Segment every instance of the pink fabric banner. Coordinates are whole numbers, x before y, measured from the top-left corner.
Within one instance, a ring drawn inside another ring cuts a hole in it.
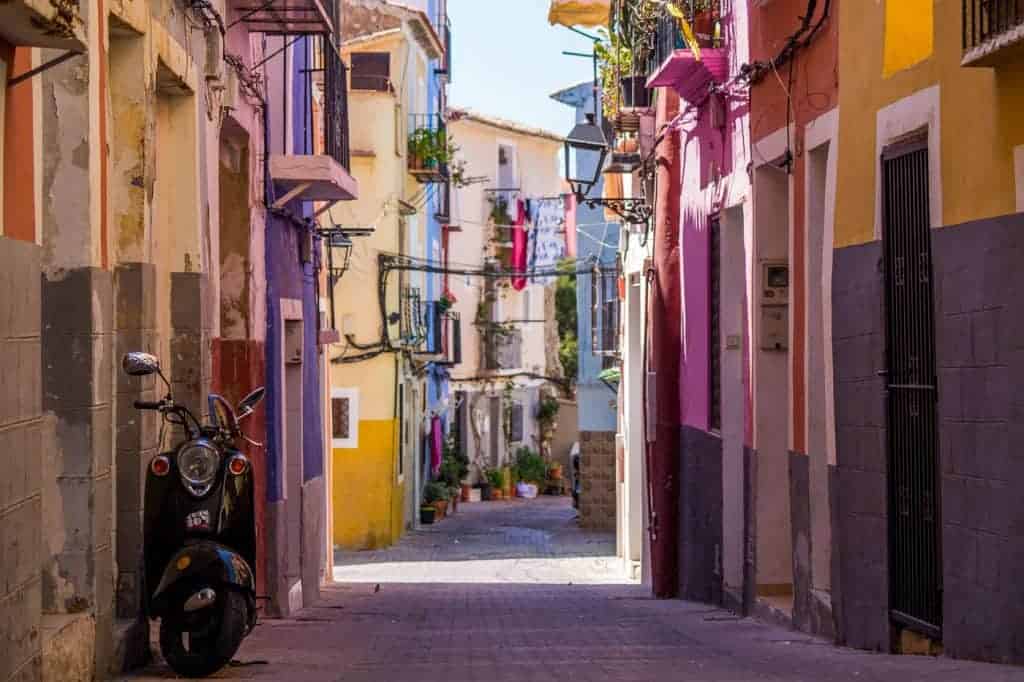
[[[518,291],[523,290],[527,284],[526,274],[528,255],[528,237],[525,229],[526,215],[525,204],[520,198],[517,202],[517,217],[513,229],[512,269],[518,274],[512,279],[513,288]]]
[[[577,204],[575,195],[570,193],[565,196],[565,232],[566,258],[577,258]]]
[[[439,416],[432,417],[431,432],[432,439],[431,458],[431,463],[432,475],[437,478],[442,464],[443,450],[443,437],[441,420]]]

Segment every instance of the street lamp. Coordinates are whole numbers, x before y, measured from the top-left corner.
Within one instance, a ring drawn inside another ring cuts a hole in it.
[[[639,224],[648,222],[652,212],[651,208],[643,198],[589,198],[588,194],[599,181],[609,149],[606,139],[600,127],[595,124],[594,114],[586,114],[586,119],[574,127],[565,140],[565,176],[578,202],[592,208],[599,206],[607,207],[629,224]],[[604,172],[613,173],[630,173],[639,165],[631,155],[613,154],[614,163]],[[592,174],[584,171],[581,161],[585,159],[584,154],[597,155]]]

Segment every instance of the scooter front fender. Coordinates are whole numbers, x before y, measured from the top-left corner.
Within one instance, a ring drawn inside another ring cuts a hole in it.
[[[167,606],[167,599],[176,586],[185,581],[192,583],[201,582],[209,586],[228,585],[240,588],[250,593],[255,591],[254,576],[251,568],[241,555],[225,546],[211,541],[205,541],[184,547],[173,556],[165,568],[159,584],[153,594],[151,602],[152,615],[160,615]]]

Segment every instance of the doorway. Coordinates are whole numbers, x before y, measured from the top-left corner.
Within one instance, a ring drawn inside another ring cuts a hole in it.
[[[790,379],[791,375],[789,275],[790,217],[790,175],[781,164],[764,164],[756,170],[754,188],[755,234],[754,289],[756,318],[754,322],[755,452],[753,505],[754,515],[756,598],[761,604],[790,618],[793,606],[793,567],[789,459],[791,424]]]
[[[888,465],[891,615],[895,622],[936,638],[942,637],[942,606],[939,484],[938,475],[937,391],[929,194],[929,158],[926,138],[891,147],[883,152],[882,169],[887,355]]]

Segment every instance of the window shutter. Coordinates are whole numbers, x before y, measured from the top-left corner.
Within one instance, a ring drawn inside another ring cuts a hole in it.
[[[356,52],[351,54],[351,90],[366,90],[386,92],[391,91],[390,72],[390,54],[385,52]]]

